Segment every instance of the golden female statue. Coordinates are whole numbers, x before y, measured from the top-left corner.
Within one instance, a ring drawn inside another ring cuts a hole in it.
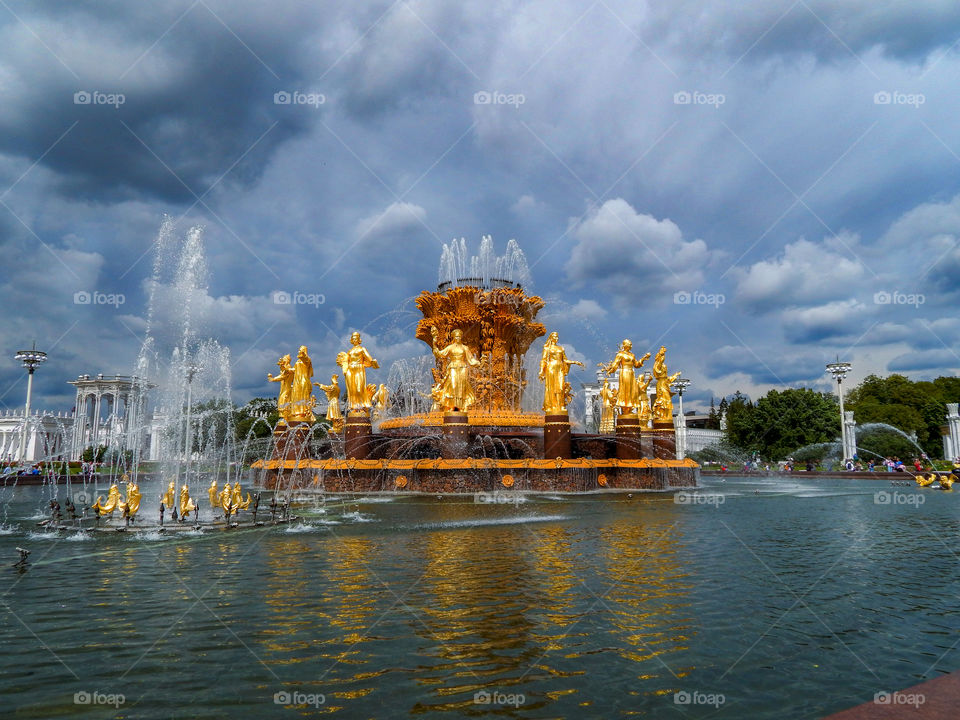
[[[649,424],[652,414],[649,396],[648,388],[653,376],[648,373],[642,373],[637,379],[637,391],[640,404],[638,411],[638,419],[641,428],[646,428]]]
[[[665,360],[666,347],[662,345],[655,358],[653,369],[653,376],[656,380],[656,396],[652,413],[654,423],[670,423],[673,417],[672,394],[669,386],[682,374],[678,372],[669,376]]]
[[[579,361],[569,361],[566,357],[564,348],[558,344],[558,332],[552,332],[544,344],[538,377],[545,385],[543,409],[546,414],[558,414],[566,412],[567,396],[566,388],[570,386],[566,381],[566,377],[572,365],[584,366]]]
[[[278,399],[278,411],[285,423],[288,423],[291,409],[290,404],[291,389],[294,376],[294,371],[290,364],[290,355],[288,354],[279,359],[277,364],[280,368],[280,373],[276,376],[268,373],[268,382],[280,382],[280,389]]]
[[[602,405],[601,419],[599,430],[600,434],[610,434],[615,432],[615,422],[617,391],[611,386],[606,378],[604,378],[600,394]]]
[[[475,358],[470,348],[462,343],[462,331],[457,329],[452,332],[452,342],[442,349],[437,348],[438,330],[432,327],[433,353],[439,363],[444,364],[445,371],[442,383],[441,409],[446,411],[453,410],[467,412],[476,400],[469,378],[469,369],[480,365],[479,361]]]
[[[312,391],[313,366],[308,354],[306,346],[301,346],[298,351],[297,360],[294,365],[290,399],[290,420],[294,422],[303,422],[312,423],[316,419],[312,411],[316,401]]]
[[[351,350],[337,354],[337,363],[341,368],[344,375],[347,392],[347,400],[348,410],[368,411],[371,406],[373,394],[376,389],[374,385],[368,385],[366,381],[366,368],[379,369],[378,363],[361,344],[361,337],[359,331],[351,334]]]
[[[343,425],[343,416],[339,407],[340,391],[337,374],[332,374],[330,385],[324,385],[320,383],[314,383],[319,389],[325,393],[328,403],[326,414],[326,418],[331,424],[334,432],[340,432]]]
[[[617,399],[617,405],[623,414],[628,414],[639,406],[634,370],[642,367],[645,362],[650,356],[649,352],[638,360],[632,352],[632,342],[626,338],[622,343],[619,351],[612,362],[604,369],[607,376],[619,369],[619,383]]]

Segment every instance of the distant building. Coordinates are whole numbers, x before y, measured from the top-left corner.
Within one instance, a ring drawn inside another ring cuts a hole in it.
[[[5,411],[0,417],[0,461],[30,463],[49,458],[60,460],[69,459],[69,444],[72,433],[74,418],[72,414],[62,412],[32,411],[29,418],[25,418],[23,409]],[[27,435],[24,456],[20,457],[21,440],[26,429]]]

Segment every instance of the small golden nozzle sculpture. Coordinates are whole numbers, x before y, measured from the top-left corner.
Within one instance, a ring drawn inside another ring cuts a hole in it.
[[[218,502],[218,488],[216,479],[213,479],[208,489],[208,496],[211,509],[215,510],[219,507]]]
[[[105,502],[102,497],[98,496],[97,500],[92,507],[98,515],[112,515],[113,512],[119,509],[120,495],[118,485],[115,483],[110,486],[107,498]]]
[[[126,498],[120,500],[117,507],[125,517],[134,518],[139,510],[142,496],[136,483],[127,479],[126,482]]]
[[[665,361],[666,348],[661,346],[655,358],[653,369],[653,377],[656,381],[656,396],[652,410],[652,418],[655,423],[671,423],[673,418],[672,393],[669,386],[680,377],[681,372],[669,375]]]
[[[190,496],[188,484],[184,483],[181,487],[179,498],[179,511],[181,520],[185,520],[189,513],[197,510],[198,506],[192,499]]]
[[[343,373],[347,392],[347,406],[349,411],[357,411],[366,412],[370,410],[376,389],[375,385],[366,383],[366,368],[379,369],[379,364],[362,345],[360,333],[355,331],[351,336],[351,349],[338,353],[336,360]]]
[[[434,326],[431,332],[433,353],[438,363],[444,367],[443,375],[438,393],[439,399],[437,403],[440,409],[446,411],[457,410],[465,413],[475,404],[476,398],[469,377],[470,368],[481,365],[469,347],[462,343],[462,331],[458,329],[453,330],[451,342],[442,349],[438,348],[439,333]]]
[[[161,497],[161,503],[167,508],[175,508],[175,481],[171,480],[166,491]]]
[[[570,384],[566,381],[566,377],[573,364],[583,367],[583,362],[567,360],[564,349],[558,342],[558,332],[552,332],[548,337],[543,348],[538,377],[543,382],[545,387],[543,409],[546,414],[561,414],[567,412],[567,404],[572,394]]]
[[[632,343],[629,339],[625,339],[613,361],[604,368],[605,374],[609,375],[619,370],[616,406],[620,408],[621,414],[629,414],[639,407],[639,400],[637,392],[637,385],[635,379],[635,369],[640,369],[650,356],[649,352],[638,360],[632,352]]]
[[[231,488],[230,482],[225,484],[218,497],[218,507],[228,516],[236,513],[240,510],[247,510],[252,501],[252,497],[248,492],[245,501],[242,497],[242,491],[241,484],[238,480]]]

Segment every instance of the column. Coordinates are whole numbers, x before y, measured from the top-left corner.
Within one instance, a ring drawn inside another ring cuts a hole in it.
[[[97,390],[95,394],[95,408],[92,426],[92,435],[90,444],[94,447],[94,452],[99,445],[99,436],[100,420],[102,396],[100,390]]]
[[[960,452],[960,413],[958,413],[958,403],[947,403],[948,412],[946,417],[947,421],[951,448],[953,456],[946,459],[953,460]]]
[[[857,454],[856,447],[856,424],[853,411],[845,411],[844,416],[844,431],[843,435],[845,443],[844,449],[844,460],[851,459]]]

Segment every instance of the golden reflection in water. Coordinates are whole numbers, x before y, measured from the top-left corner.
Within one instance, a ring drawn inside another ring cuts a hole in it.
[[[325,690],[328,699],[323,709],[326,713],[344,709],[335,702],[361,697],[373,692],[374,688],[355,686],[383,672],[383,661],[370,655],[363,646],[374,638],[370,629],[387,606],[381,607],[383,586],[370,572],[367,564],[374,558],[381,564],[383,548],[369,539],[353,536],[329,537],[320,547],[293,540],[271,543],[266,552],[270,571],[264,600],[271,612],[264,646],[270,653],[270,664],[279,670],[284,666],[308,663],[316,683],[332,689],[339,685],[352,686],[349,690]],[[319,552],[325,553],[322,576],[310,576],[299,563],[290,560]],[[345,668],[356,667],[352,675]]]
[[[687,649],[696,631],[687,597],[692,587],[683,557],[685,552],[683,527],[673,505],[660,498],[640,501],[631,508],[633,512],[619,514],[615,521],[600,528],[602,564],[597,567],[604,582],[597,594],[603,598],[602,610],[606,613],[617,652],[621,657],[642,664],[637,666],[638,677],[648,686],[659,679],[661,687],[644,694],[670,694],[678,689],[678,680],[694,670],[692,666],[678,666],[670,656]]]

